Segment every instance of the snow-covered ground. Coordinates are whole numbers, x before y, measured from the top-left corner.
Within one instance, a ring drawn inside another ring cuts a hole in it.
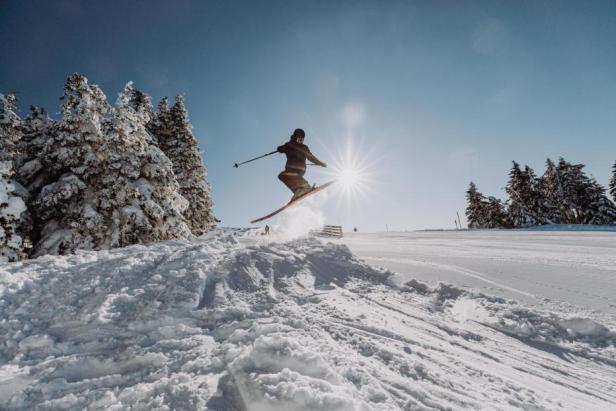
[[[488,280],[489,293],[533,301],[540,294],[529,281],[503,282],[504,273],[520,259],[527,272],[546,283],[557,279],[553,267],[589,267],[588,288],[607,296],[609,280],[600,280],[601,273],[614,276],[614,234],[529,234],[533,241],[514,232],[356,235],[332,243],[313,238],[288,239],[254,235],[249,231],[218,230],[196,241],[172,241],[102,252],[88,252],[66,257],[48,257],[0,266],[0,409],[177,410],[208,409],[218,410],[517,409],[535,410],[550,409],[606,410],[616,408],[616,336],[614,329],[572,311],[581,301],[570,301],[569,294],[553,292],[571,307],[565,314],[454,286],[434,283],[440,268],[443,279],[456,283],[461,275],[444,278],[454,265],[467,272],[466,278]],[[399,261],[404,277],[371,266],[353,254],[352,250],[384,266]],[[472,253],[477,266],[459,265],[464,253]],[[582,311],[604,307],[581,302]],[[436,285],[410,280],[413,275]]]
[[[453,284],[459,287],[479,289],[483,292],[521,301],[530,306],[570,314],[582,314],[616,328],[616,232],[604,232],[609,227],[599,227],[600,231],[575,231],[581,227],[558,226],[565,231],[555,231],[551,228],[538,230],[431,231],[404,233],[347,234],[344,241],[354,253],[369,263],[387,268],[399,274],[399,281],[415,279],[433,285],[441,281]]]

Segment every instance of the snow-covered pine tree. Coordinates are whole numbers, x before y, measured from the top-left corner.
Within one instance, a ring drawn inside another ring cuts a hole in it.
[[[544,224],[558,224],[562,221],[560,211],[561,204],[563,203],[563,191],[558,171],[554,163],[548,158],[546,161],[546,170],[542,176],[538,179],[536,189],[538,193],[539,205],[539,209],[538,213],[540,218]]]
[[[590,209],[586,221],[589,224],[616,224],[616,205],[607,197],[605,188],[600,185],[594,178],[590,178],[588,187],[586,191],[589,198],[589,207]]]
[[[172,128],[171,112],[169,104],[168,97],[163,97],[159,103],[157,111],[153,115],[147,126],[155,143],[159,146],[159,136],[164,136],[166,140],[171,133]]]
[[[30,113],[22,122],[21,128],[23,136],[17,144],[19,154],[16,158],[15,164],[17,170],[16,179],[31,192],[39,192],[42,187],[48,178],[47,171],[43,168],[42,159],[42,155],[46,146],[49,142],[51,130],[53,129],[54,121],[50,119],[46,111],[42,108],[31,106]]]
[[[610,193],[615,203],[616,201],[616,162],[615,162],[612,169],[612,176],[609,187],[610,189]]]
[[[153,142],[145,126],[150,119],[149,96],[135,90],[130,83],[120,95],[114,109],[109,105],[103,92],[95,85],[90,85],[84,76],[73,74],[67,81],[64,94],[63,117],[48,130],[40,160],[45,180],[38,191],[35,202],[37,214],[35,220],[40,236],[35,246],[34,255],[65,253],[78,249],[103,249],[153,241],[188,237],[191,233],[181,213],[188,204],[179,193],[171,162]]]
[[[486,213],[485,204],[486,204],[484,196],[477,190],[476,185],[472,182],[470,182],[469,187],[466,193],[467,204],[466,211],[466,215],[468,227],[472,229],[486,228]]]
[[[543,215],[543,205],[545,202],[542,191],[540,190],[539,183],[540,181],[537,177],[533,169],[527,165],[525,165],[524,174],[528,183],[528,196],[527,201],[532,215],[536,220],[536,225],[552,224],[551,218]]]
[[[129,244],[177,238],[185,238],[191,235],[190,230],[182,214],[188,206],[188,202],[180,193],[180,188],[173,170],[173,164],[155,143],[145,125],[151,120],[151,105],[149,96],[133,87],[132,83],[128,83],[123,92],[119,95],[113,114],[113,119],[109,134],[109,144],[117,150],[111,150],[115,155],[109,158],[109,166],[112,171],[106,179],[105,201],[100,204],[110,218],[108,234],[111,248]]]
[[[85,77],[76,73],[68,77],[64,87],[62,118],[46,130],[43,142],[34,134],[32,139],[34,148],[39,142],[43,146],[38,158],[41,168],[36,163],[28,163],[34,172],[30,178],[37,183],[31,185],[33,198],[34,224],[34,246],[33,255],[69,253],[78,248],[91,249],[95,248],[99,235],[92,229],[88,229],[92,207],[102,187],[101,177],[106,173],[106,162],[109,155],[105,133],[109,119],[110,107],[103,92],[95,85],[90,85]]]
[[[585,222],[590,199],[587,192],[587,185],[585,181],[582,164],[571,164],[560,157],[558,165],[560,173],[563,178],[563,185],[565,193],[565,203],[567,207],[565,212],[568,216],[568,223],[581,224]]]
[[[40,192],[41,188],[49,182],[49,174],[41,162],[42,154],[48,139],[48,134],[54,123],[49,117],[44,109],[31,106],[29,115],[23,119],[20,128],[23,134],[22,138],[17,142],[18,154],[14,160],[16,185],[22,193],[22,197],[26,203],[28,211],[22,215],[22,226],[21,231],[26,234],[28,239],[27,243],[29,247],[40,238],[40,227],[36,218],[35,205],[36,194]]]
[[[513,160],[513,165],[509,175],[510,179],[506,187],[506,191],[509,196],[508,212],[507,210],[509,224],[513,227],[530,227],[538,224],[538,219],[534,211],[533,199],[531,177],[528,173],[521,170],[519,164]]]
[[[180,187],[180,194],[189,201],[189,205],[184,214],[193,234],[200,235],[204,233],[215,225],[215,220],[212,210],[212,203],[209,184],[206,179],[207,173],[202,161],[201,155],[197,141],[193,135],[183,97],[178,94],[173,105],[170,109],[167,99],[163,98],[159,104],[158,111],[149,126],[150,130],[155,136],[159,146],[172,162],[174,171]]]
[[[7,261],[16,261],[25,257],[24,248],[24,242],[20,231],[22,214],[27,210],[22,198],[15,193],[15,183],[12,179],[14,173],[13,160],[16,155],[16,144],[22,136],[19,129],[20,119],[16,112],[16,100],[13,94],[4,95],[0,93],[0,262]]]
[[[573,164],[566,161],[561,157],[557,166],[558,173],[561,179],[564,194],[561,209],[561,216],[563,216],[563,222],[570,224],[584,224],[589,222],[594,212],[591,205],[593,192],[593,185],[591,179],[583,172],[584,164]]]
[[[485,227],[488,228],[502,228],[506,227],[507,223],[507,215],[505,212],[503,204],[501,200],[491,196],[483,203],[483,208],[485,211],[485,218],[486,216]]]
[[[561,184],[563,195],[561,201],[560,213],[563,222],[570,224],[610,224],[613,220],[614,215],[613,204],[605,194],[605,189],[597,183],[595,179],[586,175],[583,164],[572,164],[560,158],[556,168]]]

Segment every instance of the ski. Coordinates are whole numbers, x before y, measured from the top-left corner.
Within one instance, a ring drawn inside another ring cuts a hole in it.
[[[256,219],[249,222],[252,224],[268,219],[274,216],[288,208],[296,204],[307,197],[312,195],[326,188],[336,182],[333,180],[320,185],[313,188],[309,191],[301,196],[295,199],[290,201],[286,204],[280,208],[265,216]]]

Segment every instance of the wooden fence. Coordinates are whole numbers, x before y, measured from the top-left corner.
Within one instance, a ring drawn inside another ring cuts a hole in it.
[[[312,232],[316,235],[325,237],[329,237],[342,238],[343,236],[342,226],[326,225],[319,230]]]

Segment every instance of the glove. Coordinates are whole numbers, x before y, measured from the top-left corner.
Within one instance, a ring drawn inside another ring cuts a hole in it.
[[[323,162],[321,164],[322,167],[326,168],[327,166],[327,164]]]
[[[277,152],[282,153],[284,153],[284,149],[283,147],[285,146],[278,146],[277,148]]]

